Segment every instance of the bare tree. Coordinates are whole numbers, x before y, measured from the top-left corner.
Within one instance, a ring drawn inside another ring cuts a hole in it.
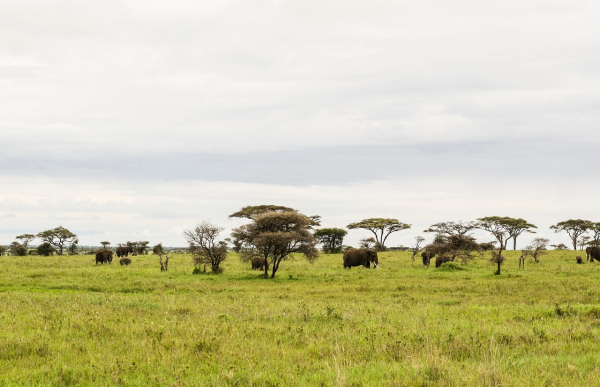
[[[153,247],[153,253],[159,256],[159,261],[161,269],[161,272],[166,271],[168,271],[168,267],[170,256],[166,255],[166,251],[162,245],[162,243],[159,243]],[[163,263],[163,254],[165,256],[165,260]]]
[[[366,249],[370,249],[377,245],[377,241],[376,239],[372,237],[367,237],[369,238],[363,238],[359,240],[359,247],[362,248]]]
[[[187,241],[190,246],[190,250],[193,256],[193,260],[196,267],[210,265],[212,272],[218,273],[222,271],[220,265],[227,257],[228,251],[226,242],[217,240],[219,235],[224,229],[205,221],[201,222],[192,230],[185,230],[183,233]]]
[[[543,255],[547,254],[547,247],[549,242],[549,239],[539,237],[532,240],[532,242],[525,249],[522,254],[523,258],[530,256],[534,259],[535,263],[539,263],[539,257]],[[524,261],[523,266],[524,268]]]
[[[420,251],[421,245],[425,240],[426,239],[420,236],[416,236],[418,237],[415,237],[415,242],[411,248],[412,254],[411,259],[414,263],[415,260],[415,257],[418,253]]]

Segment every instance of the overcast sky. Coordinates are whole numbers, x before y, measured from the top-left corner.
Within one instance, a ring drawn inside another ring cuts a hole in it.
[[[368,217],[392,217],[414,226],[389,238],[389,245],[408,245],[432,223],[472,219],[495,215],[521,217],[539,226],[538,235],[566,243],[568,239],[547,229],[551,224],[574,217],[600,221],[598,166],[600,153],[600,4],[596,1],[457,1],[259,0],[147,1],[0,1],[0,244],[9,244],[17,234],[37,232],[61,225],[78,234],[83,245],[143,240],[174,246],[186,245],[181,232],[205,219],[229,229],[242,223],[226,217],[246,205],[271,204],[290,206],[310,215],[321,214],[323,227],[340,227]],[[352,245],[369,233],[352,230],[347,241]],[[523,247],[531,236],[522,236],[518,246]],[[481,233],[481,240],[494,239]]]

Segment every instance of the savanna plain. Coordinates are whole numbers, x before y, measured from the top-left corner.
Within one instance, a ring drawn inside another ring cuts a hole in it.
[[[232,254],[223,264],[223,274],[194,274],[191,255],[173,255],[167,272],[160,272],[157,256],[133,256],[131,266],[95,265],[91,256],[0,257],[0,386],[47,386],[66,385],[89,386],[412,386],[558,386],[599,385],[600,375],[600,263],[575,264],[579,251],[551,251],[537,264],[528,259],[525,270],[518,269],[519,252],[508,251],[501,275],[494,275],[495,266],[489,262],[489,251],[464,266],[454,264],[426,270],[418,260],[412,263],[409,252],[380,252],[380,268],[370,270],[361,267],[343,270],[341,254],[322,255],[313,265],[300,257],[283,262],[275,279],[266,279]]]

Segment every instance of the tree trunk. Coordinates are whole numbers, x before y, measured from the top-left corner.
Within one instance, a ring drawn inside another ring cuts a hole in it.
[[[501,262],[498,262],[497,265],[498,265],[497,268],[497,273],[496,271],[495,275],[500,275],[501,271]]]
[[[516,237],[513,237],[513,250],[516,250],[516,245],[517,241]]]

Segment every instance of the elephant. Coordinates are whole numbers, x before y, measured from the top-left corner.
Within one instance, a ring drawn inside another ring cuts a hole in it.
[[[268,261],[263,258],[258,257],[254,257],[251,262],[252,266],[252,270],[254,270],[258,269],[263,270],[265,267],[266,265],[266,270],[270,270],[269,269]]]
[[[124,258],[121,258],[119,262],[120,262],[121,265],[128,265],[132,263],[130,262],[132,262],[130,258],[122,257]]]
[[[435,265],[436,263],[436,268],[438,268],[444,263],[453,261],[451,257],[442,255],[443,256],[438,256],[437,255]]]
[[[577,256],[576,259],[576,263],[578,264],[582,264],[583,262],[582,258],[581,256]]]
[[[96,260],[96,265],[99,263],[103,264],[106,263],[112,264],[113,254],[114,253],[110,250],[106,249],[101,249],[96,252],[95,262]]]
[[[379,263],[378,258],[377,251],[370,249],[355,249],[351,248],[345,252],[343,256],[343,260],[344,268],[350,268],[354,266],[362,266],[366,268],[370,268],[370,263],[373,262],[374,266],[373,268],[377,268]]]
[[[119,246],[121,247],[117,247],[116,250],[117,257],[127,257],[129,253],[130,254],[134,254],[134,250],[132,246]]]
[[[430,264],[431,258],[433,258],[436,254],[432,252],[427,251],[423,251],[421,254],[423,261],[423,265],[427,267],[428,268]]]
[[[599,261],[600,263],[600,247],[594,246],[592,247],[591,247],[589,252],[590,262],[592,262],[595,260]]]

